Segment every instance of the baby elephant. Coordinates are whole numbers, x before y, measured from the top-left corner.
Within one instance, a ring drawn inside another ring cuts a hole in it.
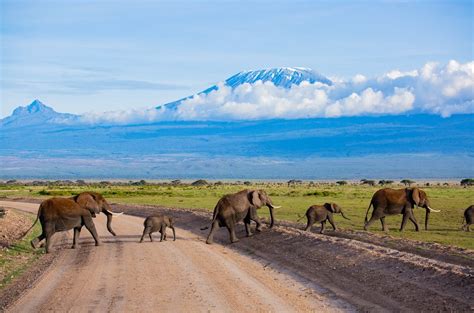
[[[470,230],[470,225],[473,224],[474,212],[474,205],[470,205],[464,212],[464,217],[466,224],[463,225],[462,229],[469,232]]]
[[[323,205],[314,205],[308,208],[306,213],[307,221],[307,225],[305,231],[311,230],[312,225],[316,222],[321,222],[321,228],[320,233],[323,235],[326,221],[328,221],[332,226],[334,230],[337,230],[333,217],[333,213],[340,213],[344,218],[348,219],[343,213],[342,209],[338,205],[334,203],[326,203]]]
[[[166,240],[166,228],[169,227],[173,230],[174,242],[176,239],[174,226],[174,222],[172,218],[167,216],[161,215],[156,215],[152,216],[148,216],[144,222],[144,230],[141,238],[140,243],[144,240],[144,236],[148,234],[151,241],[153,242],[152,233],[159,231],[161,235],[160,241]]]

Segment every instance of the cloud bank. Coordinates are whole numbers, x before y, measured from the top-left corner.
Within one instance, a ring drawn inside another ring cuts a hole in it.
[[[218,83],[218,89],[206,94],[199,94],[185,100],[176,108],[148,109],[83,115],[83,120],[89,122],[106,122],[115,123],[148,122],[166,120],[250,120],[281,118],[286,119],[375,115],[389,115],[411,113],[423,113],[436,114],[446,117],[456,114],[474,114],[474,61],[463,64],[453,60],[444,65],[431,62],[416,70],[405,72],[394,70],[374,78],[368,78],[359,74],[350,79],[336,81],[330,86],[325,84],[304,82],[289,89],[278,87],[270,82],[245,83],[233,89],[223,83]]]

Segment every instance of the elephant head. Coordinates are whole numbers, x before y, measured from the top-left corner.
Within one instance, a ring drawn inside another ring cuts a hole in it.
[[[432,212],[440,212],[440,210],[436,210],[431,208],[430,206],[430,202],[425,192],[422,190],[418,188],[411,188],[413,189],[408,189],[409,192],[408,192],[410,200],[412,204],[426,209],[425,222],[425,230],[429,229],[428,228],[429,213]]]
[[[270,198],[264,190],[254,190],[249,193],[249,200],[252,205],[257,209],[263,206],[267,206],[269,208],[270,214],[270,228],[272,228],[274,224],[274,214],[273,210],[276,209],[280,208],[280,206],[274,206],[271,199]]]
[[[114,236],[116,236],[116,234],[111,227],[112,215],[120,215],[124,213],[119,213],[119,214],[112,212],[110,206],[103,196],[98,193],[94,192],[84,192],[78,195],[77,195],[72,198],[74,201],[82,207],[90,211],[92,216],[94,217],[98,214],[102,212],[107,216],[107,228],[110,233]]]
[[[344,214],[341,207],[338,204],[334,203],[325,203],[324,206],[329,212],[336,213],[340,213],[344,218],[350,220]]]

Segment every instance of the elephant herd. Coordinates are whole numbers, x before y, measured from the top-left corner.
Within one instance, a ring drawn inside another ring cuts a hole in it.
[[[121,214],[114,213],[103,196],[95,192],[84,192],[71,198],[51,198],[42,202],[39,208],[37,218],[34,223],[25,233],[29,232],[39,219],[42,227],[42,233],[36,238],[31,241],[32,247],[37,248],[42,240],[46,241],[45,246],[46,254],[50,251],[51,238],[54,233],[74,229],[74,234],[72,248],[76,248],[81,229],[84,225],[93,236],[96,246],[101,244],[92,219],[102,212],[107,216],[107,229],[114,236],[116,235],[111,226],[112,216]],[[220,227],[227,227],[231,243],[239,241],[235,233],[236,224],[243,220],[247,236],[252,236],[250,225],[253,220],[256,224],[256,231],[260,232],[263,228],[256,211],[265,205],[269,208],[270,216],[270,229],[275,225],[274,209],[278,209],[264,190],[246,190],[237,193],[225,195],[219,199],[214,209],[211,223],[200,230],[211,228],[205,243],[211,244],[216,230]],[[415,206],[426,209],[425,222],[425,230],[428,229],[429,216],[431,212],[441,212],[431,208],[429,199],[424,191],[418,188],[409,188],[399,189],[383,188],[374,193],[366,213],[364,227],[365,231],[375,220],[380,220],[384,231],[388,230],[385,223],[385,216],[403,214],[400,230],[401,232],[409,219],[414,224],[416,231],[420,230],[413,212]],[[335,203],[326,203],[322,205],[311,205],[306,212],[307,224],[304,231],[309,231],[314,223],[321,223],[320,233],[324,233],[325,223],[329,222],[335,231],[337,230],[333,214],[340,213],[344,218],[348,219],[339,205]],[[172,228],[174,241],[176,237],[173,218],[162,215],[154,215],[146,218],[144,222],[144,229],[140,241],[141,243],[147,234],[152,242],[152,232],[160,232],[161,236],[160,241],[166,240],[166,227]],[[465,225],[461,228],[466,231],[470,231],[470,226],[473,222],[474,205],[470,205],[464,212]],[[368,220],[368,214],[372,206],[372,216]]]

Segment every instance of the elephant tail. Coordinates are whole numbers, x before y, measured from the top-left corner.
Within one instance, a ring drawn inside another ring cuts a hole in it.
[[[207,225],[199,229],[201,230],[205,230],[209,228],[211,224],[212,225],[213,224],[217,217],[217,211],[219,203],[215,206],[213,214],[213,218],[210,224]]]
[[[306,215],[297,214],[299,218],[298,218],[297,222],[300,222],[305,216]]]
[[[21,235],[20,239],[24,238],[31,230],[36,224],[38,222],[41,210],[42,210],[42,204],[41,204],[38,210],[38,211],[36,219],[31,227],[27,230]]]
[[[372,207],[372,202],[371,202],[368,207],[367,212],[366,210],[365,223],[369,222],[368,221],[368,215],[371,205]]]

